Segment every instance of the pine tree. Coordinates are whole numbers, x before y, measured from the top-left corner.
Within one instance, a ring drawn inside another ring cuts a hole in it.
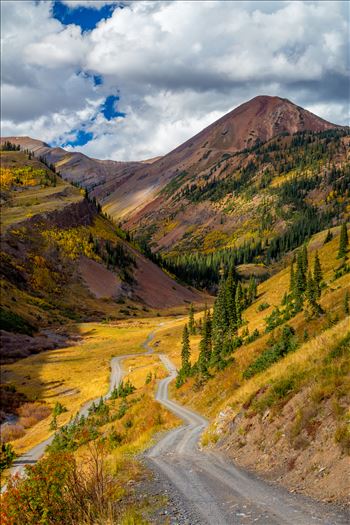
[[[248,290],[248,304],[250,304],[256,299],[257,293],[257,285],[256,280],[254,276],[251,276],[249,281]]]
[[[333,239],[333,235],[331,231],[329,229],[328,231],[323,244],[327,244],[329,242]]]
[[[236,333],[237,329],[237,323],[236,298],[236,293],[237,277],[234,269],[230,269],[225,285],[225,307],[226,309],[224,322],[226,323],[226,327],[233,333]]]
[[[236,289],[236,294],[235,301],[236,309],[237,325],[240,326],[242,322],[243,301],[243,293],[241,283],[239,282]]]
[[[321,284],[323,279],[323,275],[321,266],[317,250],[316,252],[314,262],[313,276],[314,284],[315,288],[316,298],[319,299],[321,295]]]
[[[295,277],[294,264],[294,260],[293,260],[291,265],[290,272],[290,283],[289,290],[291,294],[294,294],[295,292]]]
[[[302,260],[303,270],[305,275],[305,277],[308,271],[308,257],[307,248],[305,244],[304,243],[302,250]]]
[[[194,308],[192,303],[191,302],[189,309],[189,318],[188,327],[188,331],[190,335],[194,335],[196,331],[194,317]]]
[[[346,223],[343,223],[341,228],[339,244],[339,248],[337,258],[340,259],[345,258],[347,253],[348,245],[348,236]]]
[[[183,329],[182,340],[182,350],[181,355],[182,361],[181,372],[187,377],[190,372],[191,368],[190,359],[190,349],[189,332],[186,323]]]
[[[212,337],[211,331],[212,327],[210,312],[206,310],[204,315],[202,327],[202,337],[199,346],[200,350],[198,360],[198,368],[200,372],[204,375],[208,376],[208,370],[210,359],[211,359],[212,343],[211,337]]]
[[[317,290],[315,282],[312,276],[311,271],[308,272],[306,291],[305,294],[312,313],[314,315],[318,315],[323,312],[322,311],[321,307],[317,301]]]
[[[350,313],[350,303],[349,305],[350,299],[350,295],[349,290],[346,290],[344,298],[344,309],[345,315],[349,315]]]
[[[297,258],[297,267],[295,276],[294,297],[296,308],[298,310],[302,309],[304,296],[303,298],[306,287],[306,274],[304,268],[305,259],[302,251],[299,251]]]

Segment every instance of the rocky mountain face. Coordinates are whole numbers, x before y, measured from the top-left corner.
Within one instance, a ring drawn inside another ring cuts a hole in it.
[[[248,242],[260,240],[265,242],[286,231],[290,223],[300,218],[302,203],[307,201],[309,207],[330,208],[328,196],[334,189],[334,179],[342,179],[343,174],[331,177],[330,168],[344,170],[349,142],[348,130],[326,121],[285,99],[277,97],[258,96],[235,109],[165,156],[146,163],[106,161],[91,159],[80,153],[68,153],[60,148],[50,148],[42,142],[26,138],[9,137],[11,141],[31,150],[37,156],[43,156],[48,163],[52,163],[64,178],[88,188],[102,205],[104,210],[115,222],[120,222],[142,242],[147,242],[152,250],[172,257],[195,250],[207,253],[220,249],[238,247]],[[292,202],[289,191],[290,180],[298,178],[298,201]],[[314,183],[304,183],[310,176]]]

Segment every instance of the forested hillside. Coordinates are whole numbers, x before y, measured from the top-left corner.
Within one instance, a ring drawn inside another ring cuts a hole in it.
[[[210,286],[218,282],[220,265],[238,265],[250,263],[266,266],[273,264],[283,255],[299,246],[314,233],[337,224],[349,215],[350,170],[349,161],[349,133],[345,128],[320,132],[301,132],[291,136],[284,134],[239,153],[223,155],[222,159],[200,174],[193,177],[190,170],[177,176],[161,192],[166,201],[163,206],[142,218],[134,231],[135,236],[155,251],[164,267],[182,279],[200,287]]]
[[[39,160],[30,151],[20,151],[12,143],[5,143],[1,152],[1,197],[2,203],[1,226],[2,233],[1,254],[1,272],[2,304],[1,309],[2,361],[13,359],[64,344],[68,336],[69,326],[78,321],[120,319],[131,316],[147,315],[151,308],[180,306],[201,297],[195,292],[183,287],[142,256],[128,240],[127,235],[101,214],[100,209],[94,198],[90,199],[85,190],[78,188],[63,180],[54,167]]]
[[[179,374],[174,392],[177,399],[190,404],[215,420],[202,442],[221,447],[239,463],[273,479],[281,481],[291,488],[321,498],[347,500],[347,457],[350,451],[350,436],[348,426],[350,335],[350,298],[349,229],[344,225],[315,234],[309,242],[295,249],[282,271],[257,286],[253,279],[246,286],[232,268],[222,272],[213,309],[197,315],[190,309],[188,321],[181,334],[177,332],[176,352],[179,357]],[[167,342],[161,338],[160,347]],[[339,476],[334,477],[335,467]]]

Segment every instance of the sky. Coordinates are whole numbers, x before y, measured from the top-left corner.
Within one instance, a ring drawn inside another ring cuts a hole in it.
[[[339,124],[349,124],[349,3],[333,1],[150,1],[11,1],[1,0],[2,63],[1,68],[1,136],[29,136],[72,151],[80,151],[95,158],[121,160],[139,160],[165,154],[238,105],[258,95],[275,95],[287,98],[326,119]]]

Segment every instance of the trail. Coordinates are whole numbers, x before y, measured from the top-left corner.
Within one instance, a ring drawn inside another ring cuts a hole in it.
[[[320,503],[300,495],[292,494],[280,487],[268,484],[251,474],[237,467],[226,458],[218,453],[201,451],[198,444],[201,435],[209,423],[205,418],[169,399],[168,390],[169,385],[177,375],[176,367],[165,354],[156,354],[170,374],[159,382],[155,397],[158,401],[182,420],[185,424],[166,433],[146,454],[149,465],[167,484],[169,491],[177,494],[177,506],[181,509],[180,517],[170,523],[194,525],[244,525],[248,524],[267,525],[349,525],[349,514],[333,506]],[[108,398],[115,385],[119,384],[123,376],[121,361],[127,358],[152,354],[154,350],[149,346],[156,333],[152,332],[143,344],[144,353],[128,354],[112,358],[111,365],[110,388],[104,399]],[[23,471],[25,465],[36,462],[43,454],[46,447],[52,440],[53,435],[15,461],[12,473]],[[83,406],[79,413],[86,415],[93,400]]]

